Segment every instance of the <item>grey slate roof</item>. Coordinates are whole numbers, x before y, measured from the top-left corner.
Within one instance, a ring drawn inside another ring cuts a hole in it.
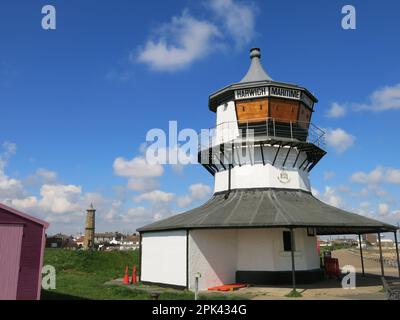
[[[351,234],[395,231],[397,227],[336,208],[326,204],[317,199],[310,193],[300,190],[278,189],[239,189],[230,191],[229,197],[226,193],[217,193],[207,202],[201,206],[187,212],[173,216],[138,229],[139,232],[157,231],[183,229],[218,228],[253,228],[301,227],[315,227],[318,234]]]
[[[242,83],[251,82],[262,81],[272,81],[271,77],[267,74],[262,65],[260,61],[261,55],[260,49],[258,48],[252,48],[250,51],[251,64],[249,69],[247,73],[244,78],[239,82]]]

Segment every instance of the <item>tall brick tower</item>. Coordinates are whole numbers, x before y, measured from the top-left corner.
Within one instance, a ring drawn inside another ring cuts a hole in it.
[[[91,203],[89,207],[87,210],[86,221],[85,233],[84,244],[84,248],[87,249],[92,249],[94,246],[95,225],[95,211],[96,211]]]

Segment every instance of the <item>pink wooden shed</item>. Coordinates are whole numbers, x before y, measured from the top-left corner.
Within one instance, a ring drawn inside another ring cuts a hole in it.
[[[41,272],[45,243],[45,229],[50,225],[46,222],[28,215],[4,205],[0,203],[0,300],[33,300],[40,299],[41,283]]]

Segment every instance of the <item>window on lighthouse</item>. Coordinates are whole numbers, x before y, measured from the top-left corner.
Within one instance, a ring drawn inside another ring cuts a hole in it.
[[[292,251],[292,242],[291,232],[289,231],[283,231],[283,239],[284,251]],[[294,251],[296,249],[294,248],[293,248]]]

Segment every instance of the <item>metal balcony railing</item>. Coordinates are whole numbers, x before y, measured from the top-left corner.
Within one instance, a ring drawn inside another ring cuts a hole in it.
[[[201,151],[220,144],[239,142],[243,140],[251,141],[267,139],[265,140],[284,139],[290,141],[306,142],[314,144],[323,149],[325,146],[325,132],[310,122],[295,121],[272,118],[252,119],[245,120],[224,122],[213,128],[202,130],[199,134],[199,151]]]

